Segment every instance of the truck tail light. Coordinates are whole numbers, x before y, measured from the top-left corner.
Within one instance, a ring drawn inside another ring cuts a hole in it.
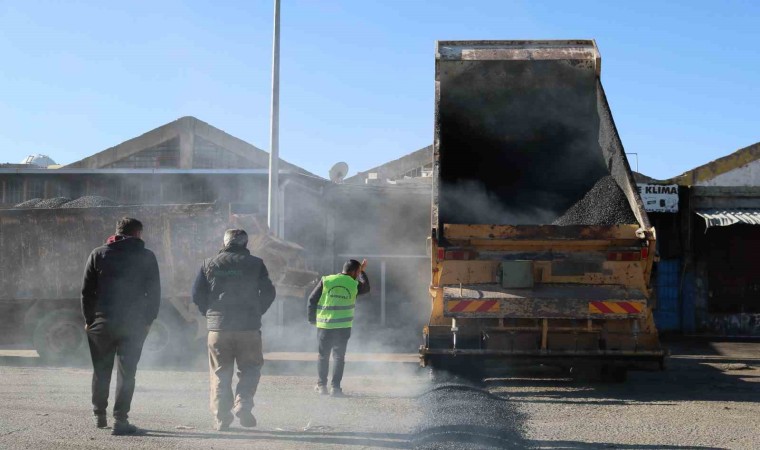
[[[470,250],[452,250],[438,247],[437,252],[437,258],[439,261],[450,260],[471,260],[476,258],[477,252]]]
[[[646,259],[648,258],[649,250],[649,248],[647,247],[642,247],[641,252],[641,259],[645,260]]]
[[[469,250],[449,250],[445,252],[445,260],[468,260],[475,259],[476,252]]]
[[[607,255],[607,261],[637,261],[642,259],[643,254],[643,250],[640,252],[635,251],[617,252],[609,252]]]

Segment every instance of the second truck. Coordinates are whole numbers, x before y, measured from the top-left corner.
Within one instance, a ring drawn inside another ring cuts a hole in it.
[[[205,320],[192,302],[190,294],[192,284],[202,261],[218,252],[226,228],[244,228],[249,234],[251,251],[264,260],[277,290],[278,300],[273,309],[283,308],[285,302],[301,308],[303,298],[318,274],[308,269],[304,249],[296,244],[271,236],[259,216],[235,212],[241,204],[199,204],[113,206],[40,209],[0,209],[0,300],[0,310],[5,320],[0,325],[6,344],[21,345],[31,343],[42,358],[51,363],[82,359],[87,355],[87,341],[83,326],[80,295],[84,262],[92,249],[102,244],[113,231],[117,220],[124,216],[137,217],[144,221],[146,246],[155,252],[160,266],[162,290],[162,306],[158,317],[154,322],[145,345],[144,358],[159,363],[186,363],[200,353],[191,350],[205,334]],[[276,315],[279,322],[285,322],[281,310],[266,315],[270,320]],[[283,330],[285,326],[265,328],[273,333]]]

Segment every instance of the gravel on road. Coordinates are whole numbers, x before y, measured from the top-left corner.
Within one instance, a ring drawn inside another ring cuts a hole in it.
[[[482,387],[468,383],[460,383],[452,384],[446,383],[429,390],[418,398],[418,406],[424,413],[413,438],[414,449],[482,449],[521,448],[525,446],[521,431],[522,414],[518,412],[517,405],[510,402],[508,398],[498,397]]]

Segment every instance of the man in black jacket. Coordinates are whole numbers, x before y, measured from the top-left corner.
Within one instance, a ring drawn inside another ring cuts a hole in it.
[[[233,420],[233,410],[243,427],[256,427],[256,420],[252,412],[254,404],[253,399],[260,379],[263,362],[261,331],[261,318],[273,303],[276,293],[265,265],[261,259],[251,255],[247,248],[248,236],[244,230],[233,229],[225,231],[224,246],[217,256],[205,260],[195,280],[192,293],[194,302],[207,320],[210,375],[210,407],[215,419],[214,428],[220,431],[228,429]],[[238,382],[233,399],[232,380],[235,361],[238,368]]]
[[[87,261],[84,275],[81,298],[82,308],[94,371],[92,381],[92,401],[99,429],[107,427],[106,413],[111,376],[115,357],[117,362],[117,379],[116,396],[113,411],[114,420],[113,435],[134,434],[138,429],[127,421],[135,386],[135,376],[144,341],[160,307],[160,286],[159,269],[155,255],[146,248],[141,238],[143,226],[139,220],[125,217],[118,221],[115,235],[108,238],[106,244],[93,250]]]

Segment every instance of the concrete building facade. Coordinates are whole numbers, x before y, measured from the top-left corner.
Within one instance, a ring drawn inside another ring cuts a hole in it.
[[[351,184],[393,184],[414,182],[414,181],[431,183],[432,177],[432,166],[433,162],[432,153],[433,149],[432,146],[428,146],[397,159],[376,167],[360,172],[346,179],[344,183]]]
[[[657,308],[655,315],[660,330],[726,336],[760,336],[760,265],[756,261],[760,244],[760,142],[691,170],[671,179],[656,182],[660,184],[676,184],[680,187],[678,214],[649,214],[658,231],[659,262],[655,271],[655,284],[657,292]]]

